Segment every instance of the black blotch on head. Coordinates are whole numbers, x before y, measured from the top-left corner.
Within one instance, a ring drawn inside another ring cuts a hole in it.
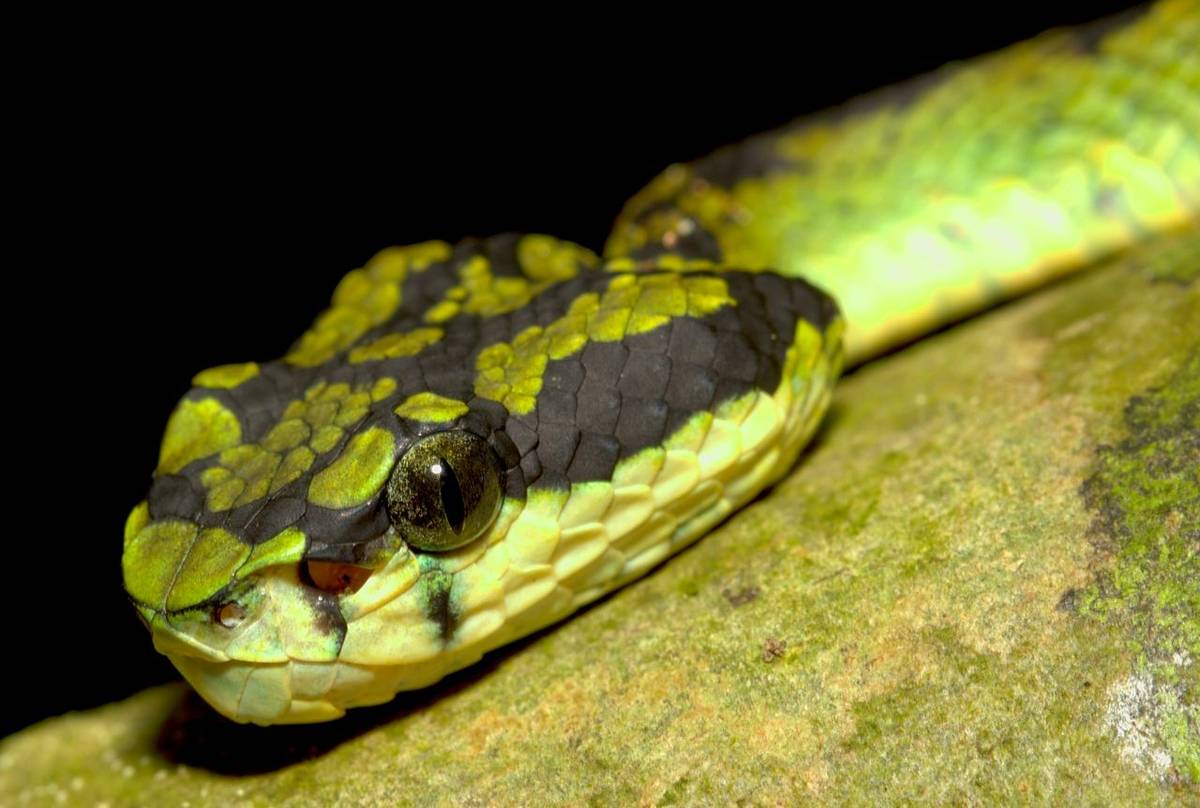
[[[508,434],[497,427],[488,437],[489,444],[499,459],[504,470],[514,469],[520,463],[521,453],[515,443]]]
[[[337,596],[323,591],[310,583],[304,589],[304,593],[315,614],[314,626],[319,632],[336,635],[338,652],[344,642],[347,630],[347,624],[338,606]],[[302,571],[305,565],[301,565]]]
[[[576,424],[576,396],[571,393],[554,390],[543,390],[537,400],[539,422],[543,424],[572,425]]]
[[[724,403],[732,400],[744,394],[753,388],[752,386],[736,379],[721,379],[717,384],[714,396],[714,402]]]
[[[621,397],[619,392],[601,381],[587,378],[577,394],[576,423],[580,430],[602,434],[612,433],[615,429],[621,401]]]
[[[646,332],[625,336],[624,345],[632,352],[645,352],[660,355],[667,354],[675,321],[669,321],[663,325]]]
[[[621,395],[652,399],[660,399],[664,395],[670,374],[671,358],[661,354],[638,350],[632,350],[621,377],[618,387]]]
[[[668,405],[661,400],[624,398],[615,433],[621,447],[621,457],[628,457],[645,447],[657,445],[662,442],[668,414]]]
[[[173,517],[189,520],[195,519],[203,510],[204,498],[187,477],[176,475],[163,475],[155,478],[148,496],[149,510],[151,517],[156,520]]]
[[[629,352],[620,342],[589,342],[579,357],[585,371],[585,381],[597,382],[611,388],[615,388],[619,382],[620,376]]]
[[[439,569],[431,569],[424,573],[420,579],[423,595],[423,609],[428,619],[438,626],[440,638],[444,641],[449,641],[458,625],[458,615],[452,604],[451,592],[453,584],[453,574]]]
[[[523,457],[532,451],[538,445],[537,418],[532,416],[511,416],[505,426],[505,433],[511,440],[519,454]]]
[[[461,400],[469,396],[472,388],[472,381],[464,373],[462,365],[447,360],[446,356],[432,355],[422,355],[419,359],[425,389],[443,396]]]
[[[577,393],[584,380],[584,369],[578,357],[573,356],[562,359],[552,360],[548,363],[544,374],[543,389],[548,391],[552,390],[567,393]]]
[[[665,401],[671,408],[693,412],[708,409],[712,403],[718,379],[717,375],[708,369],[699,366],[687,364],[674,364],[666,390]]]
[[[580,431],[571,426],[557,425],[549,428],[544,428],[537,449],[537,456],[543,471],[548,470],[565,473],[577,451],[580,440]]]
[[[482,421],[487,423],[490,431],[502,428],[508,417],[508,411],[501,403],[473,395],[468,402],[471,417],[478,416]],[[476,434],[484,434],[480,432]]]
[[[538,490],[569,491],[571,482],[564,473],[558,471],[543,469],[537,483]]]
[[[757,377],[760,354],[755,351],[741,333],[729,331],[720,332],[712,368],[723,378],[735,379],[745,382],[753,382]]]
[[[688,410],[672,409],[668,411],[666,423],[664,428],[665,434],[671,435],[686,426],[688,422],[694,414]]]
[[[522,458],[520,465],[520,470],[526,484],[526,486],[532,485],[540,479],[543,470],[537,452],[531,452]]]
[[[568,479],[572,482],[581,482],[593,480],[610,480],[621,451],[620,443],[614,436],[585,433],[581,438],[566,473]]]
[[[765,390],[773,390],[778,386],[782,378],[782,369],[778,360],[773,356],[768,355],[760,357],[757,376],[755,378],[755,386]]]
[[[280,497],[267,501],[247,523],[243,535],[250,544],[257,544],[273,537],[288,527],[296,523],[304,516],[307,502],[297,497]]]
[[[693,319],[680,319],[672,322],[671,337],[668,354],[672,362],[684,362],[702,366],[709,366],[713,361],[717,346],[717,337],[712,327],[705,321]]]
[[[312,539],[305,558],[351,563],[355,563],[364,543],[386,532],[390,524],[389,516],[381,496],[375,496],[358,506],[344,509],[329,509],[307,503],[305,515],[297,526]]]
[[[494,235],[480,242],[477,251],[488,259],[491,273],[497,277],[523,277],[524,273],[517,258],[517,247],[524,234],[511,232]]]
[[[687,423],[690,417],[758,388],[770,394],[777,389],[788,350],[792,347],[797,320],[808,319],[822,332],[836,314],[836,306],[819,290],[802,280],[735,270],[720,274],[736,303],[699,318],[676,318],[646,333],[626,336],[620,343],[590,342],[577,357],[548,363],[547,374],[559,365],[568,374],[579,364],[585,377],[572,398],[566,390],[542,388],[535,411],[528,416],[529,426],[537,431],[537,463],[527,459],[523,470],[543,475],[563,473],[572,482],[608,479],[614,463],[662,440]],[[531,436],[521,435],[522,442],[531,443]]]

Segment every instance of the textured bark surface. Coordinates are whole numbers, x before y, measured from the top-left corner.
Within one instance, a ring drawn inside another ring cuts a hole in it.
[[[510,804],[523,802],[651,804],[938,803],[1176,804],[1200,798],[1200,291],[1195,236],[1157,245],[958,326],[857,371],[841,383],[830,418],[789,478],[693,547],[614,596],[434,687],[328,725],[261,729],[228,724],[180,686],[156,688],[104,708],[45,721],[0,744],[0,804]]]

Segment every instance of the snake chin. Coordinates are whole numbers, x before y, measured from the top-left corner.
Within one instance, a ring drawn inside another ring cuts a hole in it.
[[[220,714],[236,722],[269,725],[325,722],[339,718],[350,708],[379,705],[391,701],[398,690],[409,690],[429,686],[446,675],[441,660],[406,667],[357,665],[343,661],[309,662],[297,660],[268,664],[228,660],[219,662],[197,656],[169,653],[168,657],[198,694]],[[464,658],[459,665],[469,664]],[[478,660],[477,653],[469,661]]]
[[[271,724],[319,722],[335,719],[344,714],[344,710],[333,705],[326,697],[330,684],[336,679],[337,663],[307,663],[290,660],[284,663],[266,664],[230,660],[219,662],[190,655],[168,654],[169,658],[193,688],[217,711],[228,718],[241,723]]]

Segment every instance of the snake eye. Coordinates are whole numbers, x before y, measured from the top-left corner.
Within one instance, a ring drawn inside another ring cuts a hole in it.
[[[415,442],[399,460],[387,485],[387,506],[393,524],[410,546],[426,551],[444,551],[462,546],[481,536],[492,525],[501,505],[500,471],[496,456],[485,440],[466,431],[447,431],[430,435]]]

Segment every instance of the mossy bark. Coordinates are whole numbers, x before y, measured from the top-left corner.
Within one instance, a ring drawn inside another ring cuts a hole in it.
[[[0,745],[0,804],[509,804],[529,802],[627,804],[961,803],[1150,804],[1200,800],[1200,282],[1200,241],[1193,235],[1168,240],[973,320],[856,371],[844,381],[818,439],[789,478],[691,549],[567,622],[496,654],[436,687],[327,725],[262,729],[228,724],[180,686],[159,687],[105,708],[49,720]]]

